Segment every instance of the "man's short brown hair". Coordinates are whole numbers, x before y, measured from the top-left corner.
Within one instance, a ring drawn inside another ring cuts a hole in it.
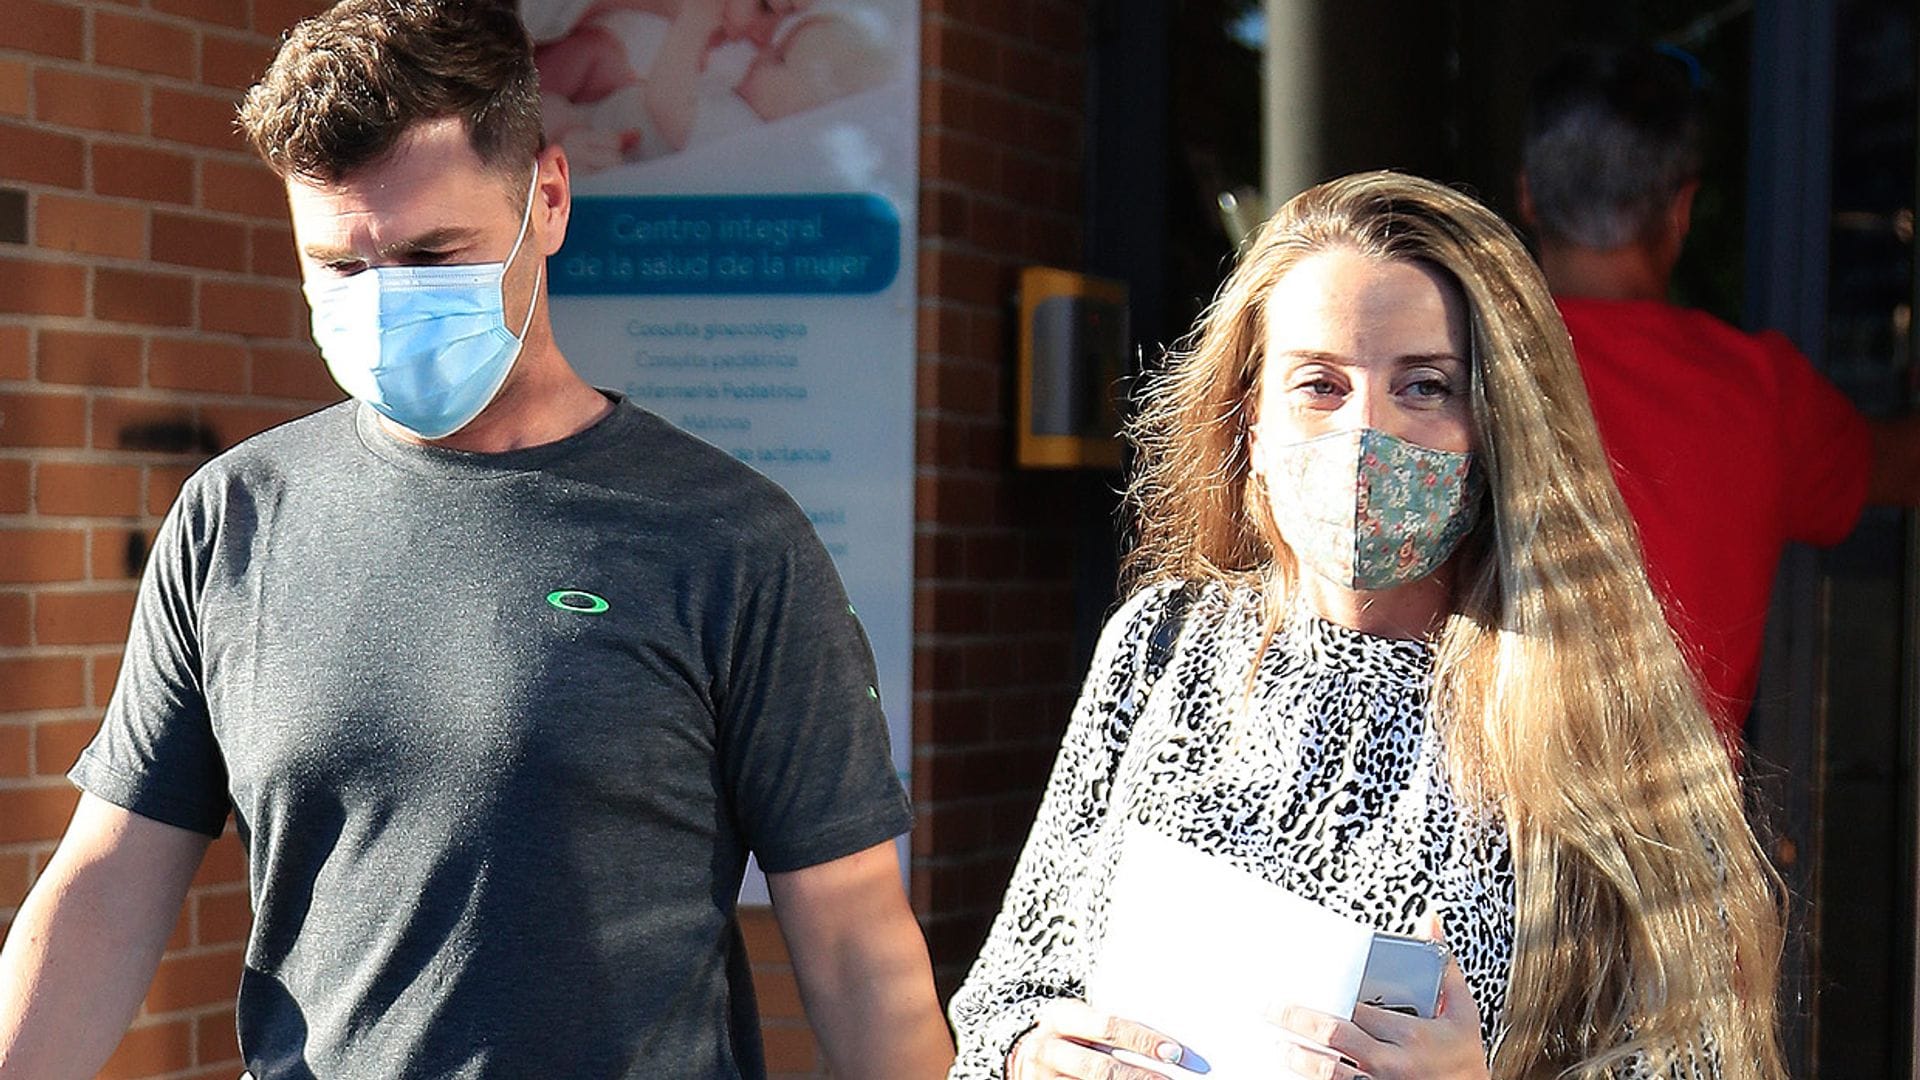
[[[328,184],[384,157],[407,129],[420,122],[457,116],[464,121],[472,147],[487,166],[516,171],[530,164],[542,146],[538,80],[531,43],[509,0],[343,0],[326,12],[299,23],[287,36],[266,73],[247,94],[239,109],[239,126],[255,151],[279,174]]]

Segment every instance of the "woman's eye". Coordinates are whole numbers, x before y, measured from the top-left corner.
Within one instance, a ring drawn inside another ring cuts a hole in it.
[[[1339,388],[1331,379],[1319,378],[1301,381],[1296,387],[1297,390],[1311,397],[1329,397],[1339,393]]]
[[[1438,375],[1419,377],[1407,383],[1402,392],[1411,398],[1430,400],[1444,400],[1452,396],[1454,392],[1451,381]]]

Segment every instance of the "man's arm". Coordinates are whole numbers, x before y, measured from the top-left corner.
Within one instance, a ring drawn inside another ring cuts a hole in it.
[[[1868,492],[1868,501],[1875,504],[1920,507],[1920,414],[1872,421],[1873,459]]]
[[[83,795],[61,844],[27,898],[0,953],[0,1080],[84,1080],[95,1075],[112,1053],[142,1001],[177,918],[188,887],[210,842],[208,837],[136,815],[90,795]]]
[[[862,1078],[943,1078],[954,1059],[953,1043],[938,1007],[926,945],[902,887],[894,843],[887,841],[843,858],[793,872],[767,874],[774,911],[790,953],[806,1010],[834,1076],[847,1080]]]

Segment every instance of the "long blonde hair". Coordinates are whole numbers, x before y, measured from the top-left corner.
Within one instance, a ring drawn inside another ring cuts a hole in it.
[[[1296,582],[1294,558],[1276,531],[1247,459],[1265,335],[1265,302],[1277,279],[1305,257],[1334,248],[1437,267],[1456,282],[1469,310],[1473,360],[1471,406],[1491,507],[1456,559],[1454,609],[1437,636],[1433,706],[1460,790],[1506,817],[1516,870],[1516,941],[1504,1036],[1493,1054],[1495,1078],[1599,1077],[1637,1053],[1659,1072],[1710,1046],[1728,1080],[1774,1080],[1785,1075],[1776,1034],[1776,985],[1783,932],[1776,881],[1744,817],[1737,778],[1644,572],[1636,533],[1608,469],[1569,338],[1538,271],[1509,227],[1475,201],[1440,185],[1396,173],[1368,173],[1328,182],[1291,199],[1250,242],[1210,308],[1151,383],[1133,433],[1141,455],[1128,493],[1138,534],[1122,570],[1132,588],[1168,579],[1207,579],[1255,585],[1265,590],[1270,638]]]

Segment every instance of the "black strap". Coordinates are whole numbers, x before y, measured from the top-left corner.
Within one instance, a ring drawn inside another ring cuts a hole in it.
[[[1170,661],[1188,610],[1197,598],[1201,587],[1198,581],[1186,581],[1170,595],[1166,606],[1152,629],[1148,643],[1145,670],[1148,685],[1157,680]]]

